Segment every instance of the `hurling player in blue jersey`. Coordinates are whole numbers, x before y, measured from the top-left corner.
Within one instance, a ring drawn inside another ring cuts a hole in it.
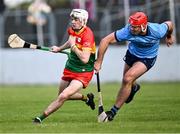
[[[128,44],[128,48],[126,54],[124,58],[125,63],[121,87],[117,95],[117,97],[115,103],[112,108],[108,111],[106,113],[109,121],[112,121],[114,117],[118,111],[123,105],[125,103],[130,103],[133,98],[136,92],[140,89],[140,85],[136,83],[137,78],[138,78],[148,71],[155,63],[157,56],[160,43],[160,39],[165,38],[166,43],[168,47],[172,45],[174,40],[174,38],[172,34],[173,30],[173,25],[171,21],[166,21],[160,24],[148,22],[148,20],[146,14],[142,12],[136,12],[129,17],[129,23],[122,28],[114,32],[113,32],[102,39],[99,45],[98,54],[98,56],[94,66],[94,67],[97,73],[100,69],[103,61],[104,55],[109,45],[116,42],[126,41],[130,42]]]

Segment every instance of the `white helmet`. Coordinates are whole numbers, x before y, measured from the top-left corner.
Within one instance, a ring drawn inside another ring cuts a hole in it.
[[[82,9],[73,9],[70,14],[71,17],[75,17],[79,19],[83,24],[84,25],[86,25],[88,18],[88,12],[86,10]]]

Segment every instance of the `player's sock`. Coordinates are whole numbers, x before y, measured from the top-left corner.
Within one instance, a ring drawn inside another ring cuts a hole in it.
[[[105,113],[107,114],[108,120],[108,121],[112,121],[114,118],[114,117],[118,111],[120,109],[114,105],[111,109],[110,111],[106,111]]]
[[[87,102],[87,98],[88,100],[87,96],[83,95],[82,94],[82,99],[80,100]]]
[[[33,121],[35,123],[42,123],[42,122],[48,115],[47,116],[44,112],[43,114],[34,118]]]
[[[41,121],[45,119],[47,116],[48,115],[43,114],[38,117],[42,120]]]
[[[112,115],[114,117],[118,111],[120,109],[114,105],[111,109]]]
[[[120,109],[114,105],[111,109],[110,111],[106,111],[106,114],[108,118],[108,121],[112,121],[114,118],[114,117],[118,111]]]

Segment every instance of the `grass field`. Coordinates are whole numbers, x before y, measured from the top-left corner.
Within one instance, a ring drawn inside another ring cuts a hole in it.
[[[29,85],[19,86],[1,86],[0,91],[0,133],[121,133],[119,132],[128,133],[180,133],[180,82],[175,82],[171,83],[141,83],[141,88],[140,92],[136,95],[134,101],[129,104],[125,104],[116,117],[113,122],[103,123],[97,123],[97,108],[93,111],[88,107],[81,101],[67,101],[63,107],[59,110],[44,120],[43,124],[37,125],[32,123],[32,118],[41,113],[52,100],[56,97],[57,93],[57,85],[39,86],[41,85],[27,86]],[[104,106],[107,111],[114,103],[115,98],[119,87],[119,83],[107,83],[102,85],[102,90]],[[91,92],[95,93],[96,98],[95,99],[97,105],[98,103],[98,96],[95,85],[92,85],[82,92],[86,93],[91,91]]]

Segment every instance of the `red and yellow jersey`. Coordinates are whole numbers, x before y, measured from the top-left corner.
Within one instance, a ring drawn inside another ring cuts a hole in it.
[[[76,32],[70,27],[68,30],[68,34],[76,37],[76,39],[75,44],[78,49],[82,51],[90,51],[91,53],[90,58],[87,64],[84,64],[74,52],[72,50],[70,53],[69,59],[67,60],[65,68],[74,72],[89,72],[93,71],[95,59],[96,48],[94,39],[94,35],[90,28],[86,26],[79,31],[80,32]]]

